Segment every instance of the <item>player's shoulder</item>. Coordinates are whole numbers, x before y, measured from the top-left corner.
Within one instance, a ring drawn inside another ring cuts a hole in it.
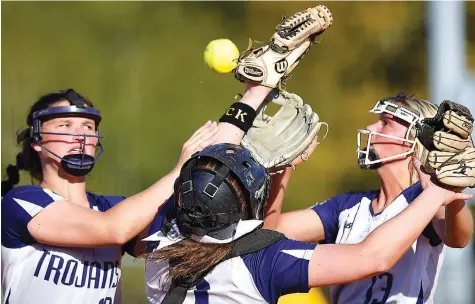
[[[105,195],[93,193],[91,192],[86,192],[87,196],[90,203],[93,207],[97,206],[100,211],[105,211],[111,208],[119,203],[125,199],[127,198],[124,196]]]
[[[7,192],[3,198],[8,198],[16,196],[23,196],[27,195],[36,194],[39,192],[43,192],[44,190],[42,187],[34,185],[25,185],[21,186],[18,186],[13,188],[9,191]]]
[[[274,263],[278,260],[281,262],[287,260],[292,260],[296,258],[309,260],[313,251],[317,245],[316,244],[308,243],[287,239],[283,239],[273,243],[265,248],[262,249],[254,253],[244,256],[244,259],[255,258],[253,259],[258,259],[265,263],[264,261],[270,262],[274,261]]]
[[[372,191],[349,192],[341,194],[333,198],[341,202],[342,203],[347,204],[352,204],[356,203],[360,201],[364,198],[373,199],[379,195],[380,190],[370,190]],[[402,193],[410,202],[415,198],[422,192],[422,187],[419,181],[403,190]]]
[[[360,203],[365,198],[371,200],[375,198],[379,194],[379,190],[373,190],[375,191],[370,191],[348,192],[335,196],[317,204],[313,206],[313,208],[317,207],[330,207],[337,208],[341,211],[342,210],[351,208]]]
[[[24,185],[22,186],[15,187],[6,193],[4,197],[2,197],[2,204],[7,203],[11,201],[16,201],[20,200],[25,201],[32,203],[44,204],[46,202],[50,202],[60,200],[64,198],[57,194],[52,191],[39,186],[33,185]]]
[[[352,191],[341,194],[337,196],[340,201],[346,202],[361,201],[361,199],[365,198],[372,199],[378,195],[379,194],[379,190],[372,190],[370,191]]]
[[[317,245],[316,244],[308,243],[287,239],[284,239],[276,242],[264,249],[263,254],[267,256],[271,256],[279,262],[276,263],[283,263],[287,262],[292,263],[296,259],[310,260],[313,252]]]
[[[1,229],[2,239],[2,246],[9,248],[21,248],[25,246],[36,242],[30,234],[28,230],[27,226],[31,219],[49,205],[56,201],[64,200],[64,198],[55,193],[50,190],[38,186],[30,185],[16,187],[12,189],[2,198],[1,207],[1,213],[2,225]]]

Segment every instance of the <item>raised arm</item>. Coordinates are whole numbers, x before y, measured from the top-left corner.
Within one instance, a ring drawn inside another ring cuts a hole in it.
[[[309,264],[309,286],[313,287],[347,283],[376,275],[388,271],[401,257],[421,234],[424,229],[441,206],[447,205],[456,200],[470,199],[472,195],[454,192],[440,187],[430,182],[430,176],[418,170],[423,191],[405,210],[373,231],[362,243],[351,245],[318,245],[314,251]],[[420,168],[420,162],[416,160],[416,167]]]
[[[424,119],[422,126],[426,130],[434,130],[430,132],[419,132],[417,137],[428,151],[427,165],[434,169],[438,180],[447,185],[452,185],[456,191],[461,191],[466,187],[475,187],[475,172],[473,168],[475,164],[475,151],[472,138],[474,117],[467,107],[448,100],[441,102],[435,117]],[[473,233],[473,218],[470,210],[462,199],[447,206],[441,207],[432,221],[433,228],[443,243],[450,247],[461,248],[467,245]]]
[[[241,81],[246,83],[246,91],[243,97],[239,102],[249,106],[256,111],[267,95],[271,92],[272,88],[278,88],[282,78],[288,79],[290,74],[295,68],[308,51],[315,41],[315,37],[321,34],[330,27],[333,21],[333,17],[329,9],[324,6],[320,5],[297,13],[282,21],[277,26],[271,40],[265,45],[259,48],[253,49],[242,53],[237,62],[237,66],[234,71],[234,76]],[[228,143],[239,144],[245,133],[246,132],[228,123],[220,123],[217,139],[214,143]],[[233,109],[234,111],[227,112],[227,114],[238,113],[237,109]],[[296,24],[293,22],[298,19],[302,23]],[[282,32],[286,33],[284,38]]]
[[[272,183],[268,203],[266,208],[264,226],[265,229],[276,230],[284,234],[291,239],[307,242],[317,242],[325,239],[325,233],[322,221],[317,213],[311,209],[300,210],[284,213],[281,212],[285,194],[292,174],[292,168],[286,168],[282,174],[277,174],[272,177]],[[306,153],[309,157],[315,150],[317,146],[317,142],[313,142],[309,147]],[[303,161],[297,158],[293,163],[294,167],[300,165]]]
[[[473,217],[470,210],[466,205],[465,201],[459,200],[449,205],[441,207],[433,219],[432,224],[437,234],[445,245],[455,248],[464,248],[468,243],[473,233]]]
[[[271,186],[267,205],[265,210],[264,217],[265,218],[264,225],[263,229],[277,230],[285,234],[285,232],[278,228],[279,221],[282,217],[282,207],[284,198],[292,172],[292,168],[289,167],[284,169],[283,173],[274,175],[272,177]]]
[[[257,110],[267,96],[273,89],[268,87],[248,83],[246,85],[246,91],[243,96],[239,101],[239,102],[249,106],[255,111]],[[232,124],[225,122],[220,122],[218,125],[219,130],[218,130],[214,144],[225,143],[240,144],[241,141],[245,134],[245,132],[236,126]]]
[[[209,145],[214,139],[218,128],[216,123],[208,122],[193,134],[189,140],[184,144],[182,152],[176,165],[169,173],[147,189],[126,199],[105,212],[98,212],[64,200],[55,201],[46,207],[29,221],[27,228],[32,237],[37,241],[46,244],[70,247],[103,247],[121,245],[136,236],[149,225],[162,205],[173,194],[173,185],[184,162],[195,152]]]

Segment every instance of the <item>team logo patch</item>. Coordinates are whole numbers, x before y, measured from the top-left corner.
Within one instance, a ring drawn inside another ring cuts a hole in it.
[[[286,59],[284,58],[275,63],[275,70],[276,72],[281,74],[285,72],[288,66],[288,63]]]
[[[263,75],[263,71],[255,67],[244,67],[244,73],[251,76],[258,77],[262,77]]]

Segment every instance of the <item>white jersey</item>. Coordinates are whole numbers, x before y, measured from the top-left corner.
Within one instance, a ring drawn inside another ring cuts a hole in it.
[[[308,271],[309,261],[316,245],[285,239],[276,242],[268,247],[254,253],[229,259],[218,265],[192,288],[187,293],[184,304],[230,304],[244,303],[248,304],[267,303],[277,303],[279,297],[286,294],[300,292],[308,292]],[[152,304],[161,303],[168,291],[170,284],[167,279],[168,263],[162,262],[146,261],[146,287],[148,303]],[[160,211],[151,227],[150,234],[155,233],[161,226],[162,220]],[[164,210],[168,209],[165,205]]]
[[[15,188],[8,192],[2,200],[1,212],[2,220],[1,236],[2,250],[1,260],[2,266],[2,288],[5,304],[13,303],[18,304],[53,304],[76,303],[105,304],[120,303],[120,264],[123,252],[122,247],[104,248],[70,248],[51,246],[39,243],[32,237],[27,228],[28,222],[37,214],[50,204],[63,198],[49,190],[36,186],[23,186]],[[98,211],[106,211],[125,197],[98,196],[91,193],[87,193],[91,208]]]
[[[362,304],[391,303],[412,303],[416,304],[433,303],[437,280],[442,265],[444,254],[444,246],[431,224],[429,225],[411,247],[393,267],[387,272],[374,277],[343,285],[336,285],[331,288],[331,299],[333,304],[354,303]],[[320,216],[324,226],[325,234],[325,243],[350,244],[360,243],[375,229],[404,210],[421,192],[421,187],[418,183],[406,189],[387,207],[381,213],[375,214],[371,203],[374,198],[378,196],[379,191],[360,193],[349,193],[337,196],[311,208]]]

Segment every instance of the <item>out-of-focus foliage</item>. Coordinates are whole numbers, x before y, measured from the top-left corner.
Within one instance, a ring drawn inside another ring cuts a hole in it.
[[[267,40],[283,14],[287,15],[318,3],[290,2],[2,2],[2,68],[1,115],[2,173],[8,164],[13,162],[18,149],[15,143],[15,131],[25,127],[25,119],[30,105],[42,94],[71,87],[91,99],[103,114],[102,132],[104,136],[105,152],[88,180],[88,190],[104,194],[131,195],[147,187],[169,171],[175,164],[184,141],[209,118],[216,120],[244,87],[229,75],[218,75],[207,68],[203,61],[203,51],[209,40],[229,37],[242,50],[246,49],[249,37],[259,41]],[[330,126],[329,134],[311,158],[294,173],[287,195],[285,210],[300,209],[345,191],[367,190],[379,186],[375,173],[359,171],[355,158],[357,128],[365,127],[377,118],[367,112],[378,99],[403,91],[427,99],[427,55],[425,17],[425,2],[324,2],[333,12],[334,24],[305,58],[293,74],[286,88],[302,96]],[[475,69],[475,2],[467,2],[467,58],[469,66]],[[29,183],[29,177],[23,173],[21,183]]]

